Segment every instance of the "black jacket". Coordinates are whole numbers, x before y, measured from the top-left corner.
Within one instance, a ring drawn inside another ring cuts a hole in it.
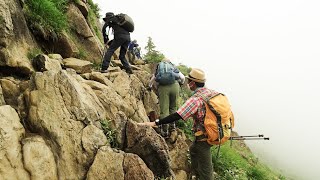
[[[106,33],[106,29],[108,26],[112,28],[114,33],[114,37],[115,39],[118,38],[128,38],[130,41],[130,33],[119,25],[117,23],[118,20],[117,17],[113,17],[109,20],[110,21],[105,23],[102,29],[102,32],[104,39],[105,44],[109,39],[108,40],[108,35]]]

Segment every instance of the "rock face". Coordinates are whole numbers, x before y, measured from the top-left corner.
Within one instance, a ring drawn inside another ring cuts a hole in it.
[[[0,66],[7,67],[12,67],[11,71],[21,74],[28,75],[32,73],[33,69],[31,64],[26,55],[32,49],[38,47],[33,38],[28,28],[19,1],[13,0],[0,0]],[[3,71],[6,69],[5,67]]]
[[[24,159],[24,166],[26,170],[30,173],[30,178],[33,179],[47,179],[58,180],[58,176],[56,163],[52,152],[45,142],[45,140],[40,136],[36,135],[31,137],[25,138],[22,142],[23,146],[22,150]]]
[[[67,58],[63,60],[64,65],[65,67],[74,69],[77,73],[81,74],[86,73],[88,73],[92,71],[91,66],[92,68],[92,64],[91,62],[78,59],[74,58]]]
[[[135,70],[134,74],[130,76],[119,69],[110,73],[104,73],[94,72],[80,75],[73,69],[42,68],[42,72],[37,72],[27,80],[20,80],[9,77],[0,78],[0,95],[3,111],[6,120],[1,122],[3,127],[11,124],[11,129],[22,129],[8,136],[16,140],[8,139],[12,142],[9,147],[21,153],[13,159],[19,168],[5,172],[13,174],[18,170],[26,173],[19,173],[19,177],[27,176],[21,179],[36,179],[46,177],[50,179],[131,179],[153,179],[157,177],[173,177],[175,173],[184,180],[189,167],[179,164],[179,162],[187,163],[187,148],[183,138],[177,138],[174,145],[170,145],[170,151],[164,139],[149,127],[137,126],[136,122],[144,122],[149,121],[147,115],[147,108],[151,109],[158,106],[157,96],[152,92],[146,90],[144,77],[149,77],[144,70]],[[109,121],[109,132],[103,132],[101,121]],[[44,55],[39,57],[43,58],[44,66],[50,58]],[[8,121],[9,117],[14,119],[18,124]],[[119,150],[112,149],[111,145],[116,145]],[[57,56],[55,60],[58,64],[61,57]],[[1,143],[6,142],[4,137],[0,137]],[[22,119],[22,126],[16,110]],[[0,161],[3,166],[7,163]],[[3,174],[7,178],[10,174]],[[29,132],[26,136],[25,129]]]
[[[158,134],[150,127],[137,126],[132,122],[128,122],[127,129],[127,146],[126,151],[134,153],[138,155],[145,161],[147,165],[152,171],[155,175],[160,176],[165,176],[167,177],[172,175],[170,171],[169,158],[169,150],[167,145],[163,138]]]
[[[11,107],[7,105],[3,106],[0,106],[0,120],[1,118],[0,125],[0,175],[1,179],[6,179],[10,178],[15,179],[30,179],[28,172],[24,169],[20,143],[22,139],[25,134],[25,130],[20,122],[18,115],[15,110]]]
[[[136,122],[149,122],[148,114],[152,111],[159,112],[158,97],[154,92],[146,89],[151,76],[149,65],[133,66],[134,74],[129,75],[121,69],[122,65],[120,61],[112,61],[116,67],[109,67],[110,72],[106,73],[94,72],[92,68],[93,63],[101,63],[102,54],[101,45],[95,34],[102,34],[96,31],[94,26],[88,24],[88,19],[90,8],[85,0],[80,1],[77,5],[70,3],[67,12],[69,24],[73,29],[61,33],[56,42],[40,42],[29,30],[22,9],[24,1],[12,0],[0,0],[0,179],[98,179],[151,180],[163,177],[174,177],[175,172],[177,179],[187,179],[188,167],[178,163],[187,163],[186,156],[187,148],[182,135],[169,148],[165,140],[149,127],[138,126]],[[40,49],[44,52],[60,53],[47,55],[41,54],[32,59],[26,58],[33,49]],[[76,58],[80,53],[87,55],[81,59]],[[120,53],[118,49],[113,59]]]
[[[121,151],[114,150],[108,147],[104,147],[99,149],[95,160],[89,170],[87,177],[88,180],[94,179],[101,179],[101,180],[105,179],[116,180],[120,179],[127,180],[138,180],[142,179],[149,180],[153,180],[154,178],[153,174],[147,167],[143,161],[136,155],[128,153],[125,153]],[[113,163],[103,163],[107,161]]]
[[[45,55],[41,54],[37,56],[32,60],[34,68],[38,71],[42,71],[41,72],[50,70],[53,71],[59,71],[63,68],[61,68],[61,63],[56,59],[52,59]]]
[[[79,51],[83,51],[86,55],[85,59],[89,60],[89,61],[97,63],[101,63],[102,55],[103,51],[103,47],[101,43],[98,39],[94,34],[87,22],[86,17],[87,11],[85,10],[86,6],[84,3],[79,3],[77,8],[75,5],[71,4],[68,9],[67,13],[68,19],[70,26],[75,33],[75,34],[78,38],[74,39],[74,42],[78,45]]]

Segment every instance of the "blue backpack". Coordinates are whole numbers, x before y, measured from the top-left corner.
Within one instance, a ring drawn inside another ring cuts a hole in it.
[[[176,69],[172,63],[168,62],[160,62],[158,66],[157,73],[156,72],[156,77],[155,81],[159,83],[161,85],[166,85],[173,84],[175,81],[177,77],[175,70],[177,70]]]

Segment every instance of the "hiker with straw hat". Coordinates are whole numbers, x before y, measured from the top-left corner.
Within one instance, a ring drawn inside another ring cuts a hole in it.
[[[171,123],[181,119],[185,121],[192,116],[194,122],[192,129],[196,137],[189,149],[191,157],[191,168],[195,176],[201,180],[213,180],[213,174],[212,157],[210,149],[211,145],[207,141],[203,141],[203,139],[198,139],[195,133],[204,129],[204,121],[206,113],[205,99],[207,99],[217,94],[218,92],[209,89],[205,87],[206,78],[204,73],[201,69],[193,68],[189,74],[188,73],[187,80],[188,86],[194,93],[177,111],[163,118],[158,119],[153,122],[137,123],[140,125],[145,125],[155,127],[159,126],[159,125]]]

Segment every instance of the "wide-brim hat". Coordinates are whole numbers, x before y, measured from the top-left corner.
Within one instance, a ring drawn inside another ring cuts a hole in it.
[[[193,68],[192,69],[186,78],[193,81],[201,83],[205,83],[206,79],[205,80],[205,75],[204,71],[200,70],[202,69]]]
[[[107,12],[104,18],[102,19],[105,21],[106,21],[115,15],[114,14],[113,12]]]
[[[167,62],[171,62],[170,59],[169,59],[165,57],[162,59],[162,61]]]

